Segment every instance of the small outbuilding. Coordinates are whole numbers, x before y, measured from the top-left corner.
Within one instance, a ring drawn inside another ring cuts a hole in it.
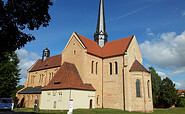
[[[79,74],[77,69],[74,64],[69,63],[65,62],[58,71],[55,75],[54,77],[46,87],[42,88],[42,93],[41,100],[40,109],[55,110],[68,110],[69,108],[69,102],[72,98],[73,100],[73,109],[81,108],[85,109],[90,108],[95,108],[95,91],[94,87],[90,84],[84,84]]]

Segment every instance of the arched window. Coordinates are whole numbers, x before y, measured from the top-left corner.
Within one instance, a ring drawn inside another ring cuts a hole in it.
[[[31,97],[31,103],[33,100],[33,94]]]
[[[74,56],[76,54],[76,50],[74,50]]]
[[[112,75],[112,63],[110,63],[110,75]]]
[[[140,80],[138,78],[136,81],[136,97],[141,97],[140,88]]]
[[[91,72],[93,75],[93,67],[94,61],[92,61]]]
[[[49,81],[51,81],[51,73],[49,73]]]
[[[147,83],[148,93],[148,98],[150,98],[150,93],[149,89],[150,85],[149,87],[150,82],[149,79]]]
[[[118,74],[118,65],[116,61],[115,64],[115,74]]]
[[[96,75],[97,73],[98,67],[97,69],[98,65],[98,62],[96,62]]]
[[[99,94],[97,97],[97,105],[99,105]]]
[[[40,74],[39,83],[41,83],[41,78],[42,74]]]

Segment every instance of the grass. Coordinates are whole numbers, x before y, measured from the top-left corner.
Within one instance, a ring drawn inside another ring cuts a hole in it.
[[[110,109],[76,109],[78,110],[74,110],[73,114],[143,114],[140,112],[129,112],[120,110]],[[154,109],[154,112],[150,114],[185,114],[185,107],[179,107],[181,108],[177,107],[179,108],[167,109]],[[41,110],[35,113],[42,114],[67,114],[67,111],[55,110]],[[34,108],[16,108],[18,109],[14,109],[14,111],[27,112],[34,112],[33,109]]]

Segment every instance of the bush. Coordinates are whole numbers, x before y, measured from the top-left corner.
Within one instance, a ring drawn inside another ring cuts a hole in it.
[[[177,100],[177,102],[175,106],[178,107],[185,107],[185,98],[184,98],[180,96],[179,96]]]

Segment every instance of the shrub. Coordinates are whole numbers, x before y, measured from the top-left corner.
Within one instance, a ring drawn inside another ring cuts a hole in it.
[[[180,96],[178,98],[175,106],[178,107],[185,107],[185,98],[184,98]]]

